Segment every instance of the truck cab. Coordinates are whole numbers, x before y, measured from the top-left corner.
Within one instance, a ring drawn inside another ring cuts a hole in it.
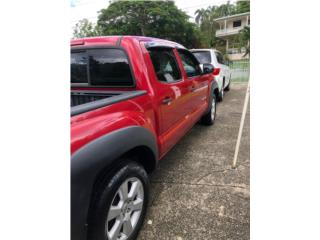
[[[71,40],[71,236],[71,240],[124,239],[134,239],[141,227],[148,203],[149,187],[148,174],[154,170],[158,161],[199,121],[207,125],[213,125],[216,114],[216,100],[218,96],[218,86],[212,74],[214,67],[210,64],[201,64],[185,47],[177,43],[155,38],[132,36],[106,36]]]

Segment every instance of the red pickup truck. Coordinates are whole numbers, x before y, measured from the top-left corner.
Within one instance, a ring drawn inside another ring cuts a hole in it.
[[[212,74],[214,67],[210,64],[200,64],[194,56],[182,45],[170,41],[153,38],[133,36],[109,36],[71,40],[71,240],[115,240],[135,239],[143,222],[148,202],[149,188],[148,174],[155,169],[157,163],[198,120],[207,125],[213,125],[216,114],[216,100],[219,93],[217,85]]]

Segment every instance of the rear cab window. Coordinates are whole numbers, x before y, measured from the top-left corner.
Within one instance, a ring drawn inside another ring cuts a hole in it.
[[[127,87],[134,86],[134,80],[132,72],[130,67],[129,60],[124,50],[122,49],[104,48],[106,49],[96,49],[76,50],[72,50],[71,55],[71,82],[74,86],[78,85],[85,86],[101,86],[120,87],[124,86]]]
[[[192,51],[192,52],[197,59],[201,64],[207,63],[211,63],[211,55],[210,51]]]
[[[88,63],[87,55],[85,51],[80,51],[82,52],[77,52],[71,53],[71,83],[87,83],[87,78],[88,80],[87,73],[87,61]]]

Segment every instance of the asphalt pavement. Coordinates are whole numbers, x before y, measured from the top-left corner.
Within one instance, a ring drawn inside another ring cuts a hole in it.
[[[189,132],[160,162],[158,168],[151,177],[151,195],[146,217],[143,227],[137,240],[250,240],[250,191],[249,187],[250,181],[250,108],[248,108],[242,138],[238,160],[238,165],[236,169],[231,168],[246,90],[247,83],[232,83],[230,92],[226,92],[223,102],[218,104],[216,121],[214,125],[209,127],[196,124]]]

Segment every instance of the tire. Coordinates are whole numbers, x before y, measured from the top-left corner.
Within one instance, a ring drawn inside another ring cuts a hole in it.
[[[223,101],[224,95],[224,80],[223,83],[220,93],[219,91],[218,101],[221,102]]]
[[[213,125],[216,118],[216,113],[217,99],[216,94],[215,96],[214,92],[212,97],[210,111],[201,118],[201,123],[208,126]]]
[[[230,91],[231,87],[231,75],[229,81],[229,82],[225,89],[225,91]]]
[[[117,236],[122,236],[124,240],[135,240],[143,223],[148,203],[149,191],[149,182],[147,173],[142,166],[135,162],[129,160],[121,164],[117,171],[110,177],[105,178],[97,188],[96,193],[93,199],[89,214],[88,237],[89,240],[101,240],[118,239]],[[125,196],[127,192],[127,197]]]

